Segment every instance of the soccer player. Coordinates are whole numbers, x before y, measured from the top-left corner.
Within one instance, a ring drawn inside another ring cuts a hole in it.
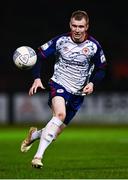
[[[34,77],[34,81],[29,91],[30,96],[34,95],[37,91],[38,87],[39,88],[45,89],[41,81],[40,71],[44,60],[51,55],[56,55],[56,61],[54,67],[54,71],[53,75],[49,81],[49,87],[50,87],[48,103],[52,110],[53,115],[50,121],[46,125],[43,129],[37,131],[37,128],[31,127],[28,135],[21,145],[21,152],[26,152],[31,148],[32,144],[36,139],[40,139],[38,148],[36,153],[31,163],[33,167],[37,168],[41,168],[43,165],[42,160],[44,153],[46,149],[63,129],[66,127],[73,118],[81,106],[85,97],[93,92],[95,88],[103,79],[105,75],[106,65],[106,59],[102,48],[98,41],[89,35],[88,31],[89,25],[89,19],[88,15],[85,11],[77,10],[72,13],[69,24],[71,31],[67,33],[60,35],[52,39],[38,48],[38,60],[33,70]]]

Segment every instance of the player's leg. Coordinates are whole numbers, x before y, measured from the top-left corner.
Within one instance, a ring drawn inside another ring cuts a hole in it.
[[[32,144],[35,140],[40,139],[42,131],[44,130],[44,128],[40,130],[39,129],[38,131],[36,127],[31,127],[29,130],[27,137],[22,141],[21,146],[21,152],[27,152],[32,146]],[[55,108],[52,108],[53,114],[53,116],[65,116],[65,110],[61,113],[57,107],[56,109],[56,107],[60,106],[58,105],[60,104],[56,105]],[[54,139],[56,139],[56,138],[62,131],[65,127],[67,125],[62,124],[62,126],[57,128],[59,129],[58,130],[56,135]],[[53,98],[53,102],[54,104],[54,100]],[[59,97],[58,95],[57,97]]]
[[[83,99],[83,97],[75,96],[74,95],[70,97],[66,106],[66,116],[63,124],[59,127],[58,128],[56,134],[54,138],[54,141],[58,136],[58,135],[62,133],[63,130],[69,123],[73,118],[82,104],[83,102],[84,97]],[[22,152],[26,152],[31,148],[32,144],[35,140],[40,139],[42,131],[44,130],[44,128],[40,130],[37,131],[37,128],[31,127],[33,128],[30,128],[28,135],[22,143],[21,146],[21,150]],[[61,113],[58,108],[55,108],[59,106],[57,103],[56,105],[53,109],[53,114],[56,118],[56,116],[63,117],[62,119],[64,118],[65,114],[63,114],[64,111]],[[53,102],[54,104],[54,100],[53,98]]]
[[[74,117],[80,108],[83,102],[84,98],[82,95],[82,97],[80,96],[70,95],[70,98],[68,98],[66,106],[66,116],[63,123],[58,129],[56,136],[54,139],[55,140],[63,131]],[[54,112],[53,113],[54,115]]]
[[[41,160],[43,157],[44,153],[47,148],[55,138],[57,134],[58,130],[62,125],[65,118],[66,112],[65,105],[65,101],[63,97],[59,96],[54,96],[56,97],[52,98],[52,109],[54,113],[52,118],[47,124],[42,132],[40,139],[40,142],[36,153],[32,162],[33,167],[40,168],[43,166]]]
[[[59,136],[57,135],[60,135],[70,122],[74,117],[80,108],[83,102],[84,98],[85,97],[81,96],[70,95],[70,97],[68,99],[66,106],[66,115],[65,119],[63,123],[58,129],[55,139]]]

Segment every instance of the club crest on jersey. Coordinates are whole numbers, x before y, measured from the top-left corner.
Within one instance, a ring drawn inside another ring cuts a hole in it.
[[[63,93],[65,91],[62,89],[57,89],[57,93]]]
[[[82,49],[82,52],[86,55],[90,54],[89,53],[89,48],[86,47]]]

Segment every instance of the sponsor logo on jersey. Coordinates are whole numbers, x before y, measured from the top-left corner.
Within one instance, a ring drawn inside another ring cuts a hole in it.
[[[70,49],[66,46],[64,46],[63,49],[64,51],[68,51]]]
[[[62,89],[57,89],[57,93],[63,93],[65,91]]]

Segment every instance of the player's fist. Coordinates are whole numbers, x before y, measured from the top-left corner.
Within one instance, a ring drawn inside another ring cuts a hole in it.
[[[94,84],[91,82],[89,82],[83,89],[83,93],[87,94],[91,94],[92,93],[94,88]]]

